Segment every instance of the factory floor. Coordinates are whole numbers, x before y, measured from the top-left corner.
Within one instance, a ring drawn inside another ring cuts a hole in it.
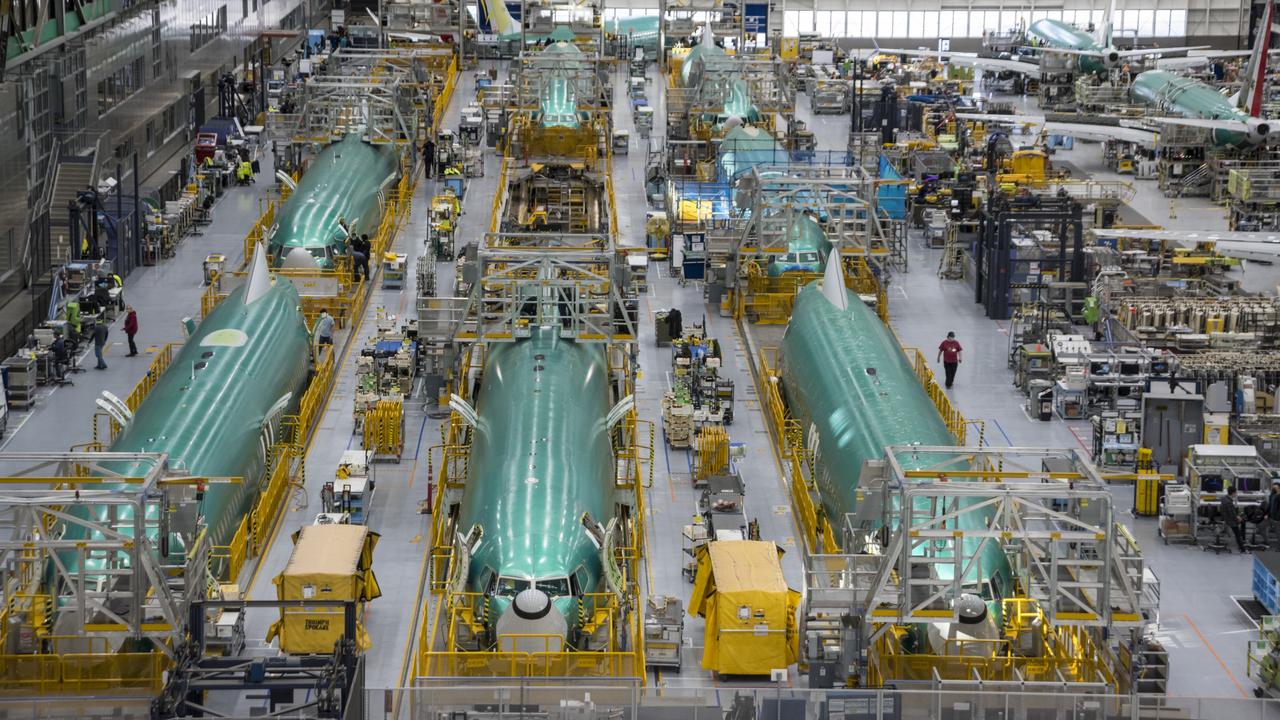
[[[177,257],[131,275],[125,293],[141,317],[140,358],[124,358],[124,335],[116,322],[107,353],[108,370],[94,370],[91,350],[73,386],[44,390],[33,412],[13,412],[0,449],[8,451],[60,451],[91,438],[89,419],[101,389],[124,397],[144,374],[154,350],[182,337],[178,320],[198,313],[202,261],[209,252],[224,252],[234,267],[242,255],[243,238],[270,186],[271,168],[265,167],[256,186],[231,189],[215,208],[213,224],[181,244]],[[908,271],[895,276],[889,295],[890,320],[905,344],[921,348],[931,358],[944,333],[954,330],[966,350],[952,398],[967,418],[985,420],[991,445],[1068,447],[1088,445],[1087,422],[1039,422],[1027,416],[1005,363],[1008,341],[1006,323],[987,320],[964,283],[937,278],[938,253],[912,239]],[[1156,536],[1154,521],[1129,517],[1130,489],[1117,487],[1116,504],[1163,584],[1159,637],[1171,653],[1173,693],[1188,696],[1247,697],[1252,689],[1245,677],[1246,644],[1255,628],[1231,598],[1250,595],[1250,557],[1210,555],[1192,547],[1163,545]],[[440,421],[429,418],[418,399],[408,405],[405,454],[399,463],[379,463],[368,525],[382,536],[374,564],[384,596],[370,604],[364,617],[373,646],[367,657],[366,685],[372,690],[402,686],[411,681],[411,654],[429,594],[423,593],[430,518],[420,512],[430,475],[440,465],[429,449],[440,442]],[[748,517],[759,519],[762,538],[777,541],[786,551],[782,568],[791,587],[801,588],[798,536],[751,378],[748,352],[778,342],[781,327],[749,326],[744,330],[703,302],[700,283],[678,284],[660,262],[650,269],[651,289],[641,300],[640,367],[637,395],[640,416],[660,426],[660,400],[669,385],[670,352],[654,345],[653,313],[673,306],[682,309],[686,326],[704,321],[728,351],[726,373],[735,380],[738,395],[731,439],[744,443]],[[408,223],[394,247],[409,256],[407,282],[402,290],[375,289],[364,318],[340,335],[338,379],[307,457],[307,486],[292,499],[257,570],[241,580],[246,595],[255,598],[274,597],[273,579],[289,558],[292,533],[318,513],[320,487],[333,473],[342,451],[359,443],[352,430],[355,355],[371,333],[378,311],[409,318],[414,312],[416,258],[423,252],[432,182],[418,183]],[[689,453],[665,448],[659,431],[653,486],[648,493],[648,559],[644,591],[688,600],[691,586],[682,575],[681,529],[695,513]],[[645,141],[633,132],[629,152],[613,159],[621,244],[643,246]],[[1200,198],[1179,200],[1174,221],[1169,219],[1170,204],[1148,180],[1139,183],[1134,209],[1155,223],[1196,229],[1225,227],[1221,209]],[[658,688],[701,686],[733,687],[699,668],[703,622],[686,616],[683,672],[651,673],[649,684]],[[488,152],[485,176],[468,184],[459,243],[476,242],[487,227],[500,161]],[[848,124],[847,116],[809,117],[807,97],[799,97],[796,110],[816,134],[820,149],[844,149]],[[1104,176],[1099,146],[1082,144],[1056,157],[1098,177]],[[272,613],[251,614],[247,627],[250,653],[274,653],[263,641]],[[456,128],[461,108],[474,97],[474,74],[462,74],[445,125]],[[624,67],[614,76],[618,128],[632,130]],[[1277,271],[1250,265],[1243,274],[1256,289],[1274,289]],[[661,78],[651,70],[651,102],[656,104],[654,138],[662,135]],[[439,296],[452,294],[454,263],[437,264]],[[370,717],[386,702],[396,705],[402,696],[370,692]],[[243,705],[265,706],[266,700],[244,700]]]

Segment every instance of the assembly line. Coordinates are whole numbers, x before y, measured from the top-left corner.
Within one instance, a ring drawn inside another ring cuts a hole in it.
[[[1280,381],[1280,155],[1280,90],[1272,79],[1275,2],[1259,3],[1242,48],[1185,36],[1158,43],[1116,32],[1116,0],[1097,26],[1028,12],[961,49],[858,47],[793,27],[792,12],[716,3],[635,6],[478,1],[348,7],[263,32],[259,54],[218,76],[215,115],[200,112],[188,147],[152,176],[71,136],[59,141],[31,212],[30,321],[7,336],[0,479],[0,713],[10,717],[617,718],[1267,717],[1280,704],[1280,477],[1275,394]],[[39,33],[12,39],[34,53]]]

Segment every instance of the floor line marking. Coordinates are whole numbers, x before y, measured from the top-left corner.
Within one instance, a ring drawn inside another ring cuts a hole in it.
[[[412,488],[421,452],[421,445],[425,432],[425,426],[427,423],[428,417],[424,415],[415,449],[415,453],[414,462],[410,472],[409,480],[407,486],[408,488]],[[428,482],[430,485],[430,478]]]
[[[1208,640],[1188,614],[1184,613],[1183,616],[1191,628],[1209,651],[1222,669],[1227,675],[1240,693],[1242,697],[1248,698],[1252,697],[1243,687],[1221,658],[1216,652]]]
[[[1068,425],[1068,429],[1081,447],[1092,457],[1092,451],[1086,444],[1080,436],[1072,426]]]
[[[1007,433],[999,422],[997,418],[992,418],[992,422],[1000,433],[1004,438],[1007,444],[1012,448],[1013,444]]]

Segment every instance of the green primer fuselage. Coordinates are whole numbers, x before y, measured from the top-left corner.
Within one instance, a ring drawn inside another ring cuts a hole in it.
[[[539,123],[544,127],[555,127],[578,128],[581,123],[577,107],[577,93],[573,81],[562,73],[554,72],[545,78],[540,93],[539,109],[540,113]],[[583,54],[577,46],[567,42],[558,42],[547,47],[541,52],[542,56],[554,59],[561,58],[567,61],[581,60]]]
[[[603,576],[600,554],[580,522],[585,512],[602,524],[613,516],[614,456],[606,422],[610,406],[608,371],[603,347],[559,338],[555,328],[540,328],[528,339],[490,346],[477,399],[478,424],[475,431],[459,520],[463,532],[478,524],[483,530],[483,540],[471,558],[466,589],[481,593],[492,592],[490,617],[497,619],[517,592],[533,581],[551,597],[572,628],[576,619],[568,578],[574,577],[574,592],[596,592]],[[497,578],[511,579],[506,590],[494,583]]]
[[[212,544],[227,546],[258,492],[266,464],[262,427],[268,412],[285,394],[292,394],[284,412],[295,412],[309,374],[309,339],[297,292],[290,281],[276,278],[275,285],[251,304],[244,304],[244,286],[222,301],[196,329],[109,449],[114,452],[167,453],[169,465],[174,470],[200,476],[243,478],[239,483],[213,483],[206,488],[200,506]],[[120,464],[109,469],[127,476],[144,474],[145,466]],[[73,553],[64,559],[73,573],[79,565]],[[67,537],[83,536],[81,529],[69,525]],[[87,513],[87,509],[81,507],[69,509],[72,514]],[[105,509],[96,520],[105,522]]]
[[[1107,48],[1100,45],[1094,37],[1062,21],[1050,19],[1043,19],[1033,22],[1028,28],[1028,34],[1039,40],[1043,47],[1101,53],[1107,52]],[[1078,68],[1081,72],[1104,75],[1107,73],[1107,66],[1100,57],[1080,56],[1076,58]]]
[[[680,87],[690,89],[697,87],[699,83],[707,82],[708,68],[724,67],[734,61],[723,49],[711,43],[701,42],[691,48],[682,61],[678,80]],[[731,117],[741,118],[745,122],[758,122],[761,116],[759,110],[751,100],[748,84],[742,78],[732,78],[728,82],[721,111],[716,119],[718,125]]]
[[[1248,123],[1251,119],[1248,115],[1234,106],[1228,99],[1206,84],[1192,79],[1161,70],[1150,70],[1139,74],[1134,80],[1130,89],[1130,95],[1136,101],[1158,110],[1188,119],[1231,120]],[[1214,145],[1242,147],[1250,144],[1246,133],[1218,129],[1211,131]]]
[[[788,408],[800,423],[808,447],[815,452],[813,465],[822,508],[832,527],[838,531],[846,514],[856,511],[856,489],[864,463],[884,457],[886,447],[897,445],[952,446],[955,441],[889,329],[856,295],[846,290],[848,310],[841,311],[823,295],[816,281],[798,292],[780,350],[781,379]],[[997,544],[989,544],[982,554],[982,577],[975,566],[966,580],[975,583],[999,575],[1003,593],[1013,587],[1009,562]],[[898,458],[905,470],[929,468],[941,459],[930,455]],[[973,513],[966,513],[960,527],[986,528]],[[916,512],[930,512],[927,500],[915,507]],[[966,551],[978,551],[980,540],[971,540]],[[939,576],[948,578],[949,566],[938,565]]]
[[[817,218],[805,213],[799,213],[793,217],[788,227],[786,237],[787,253],[770,261],[767,274],[771,277],[778,277],[788,272],[820,272],[831,248],[830,243]]]
[[[302,248],[312,255],[318,267],[332,267],[335,256],[345,252],[347,243],[338,225],[339,218],[345,219],[355,234],[374,233],[381,221],[382,208],[378,192],[388,189],[398,170],[395,154],[390,150],[367,143],[357,136],[350,135],[340,141],[329,145],[316,156],[294,191],[279,212],[274,230],[269,239],[270,255],[277,265],[295,249]]]

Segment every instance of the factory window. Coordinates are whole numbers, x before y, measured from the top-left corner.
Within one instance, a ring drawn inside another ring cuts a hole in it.
[[[863,14],[856,12],[845,13],[845,37],[868,37],[863,34]]]
[[[1155,13],[1153,35],[1160,37],[1166,37],[1170,35],[1170,10],[1156,10]]]
[[[831,37],[831,11],[816,11],[814,14],[814,32],[823,37]]]
[[[936,11],[927,11],[923,13],[924,20],[923,31],[923,37],[929,38],[934,37],[941,37],[939,33],[939,17],[940,13]]]
[[[969,37],[969,14],[964,11],[953,11],[949,13],[945,12],[943,14],[952,16],[952,28],[951,35],[955,37]]]
[[[797,37],[799,34],[799,11],[793,11],[789,10],[784,12],[784,35],[788,37]]]
[[[910,11],[908,15],[908,25],[905,37],[929,37],[929,34],[923,33],[924,19],[924,13],[921,11]]]
[[[849,37],[846,27],[846,18],[848,13],[841,11],[836,11],[831,13],[831,32],[830,37]]]
[[[1155,10],[1139,10],[1138,31],[1139,36],[1144,37],[1150,37],[1155,35]]]
[[[953,20],[954,14],[950,11],[942,11],[938,13],[938,36],[941,38],[950,38],[956,36]]]
[[[1187,34],[1187,10],[1172,10],[1170,18],[1170,35],[1181,37]]]
[[[878,13],[875,11],[861,11],[862,37],[867,38],[877,37],[879,35],[877,25]]]
[[[799,15],[798,29],[801,34],[814,32],[814,28],[813,24],[814,20],[814,13],[811,11],[801,11]]]
[[[909,33],[908,18],[908,11],[892,11],[892,31],[889,37],[899,38],[908,37]]]

